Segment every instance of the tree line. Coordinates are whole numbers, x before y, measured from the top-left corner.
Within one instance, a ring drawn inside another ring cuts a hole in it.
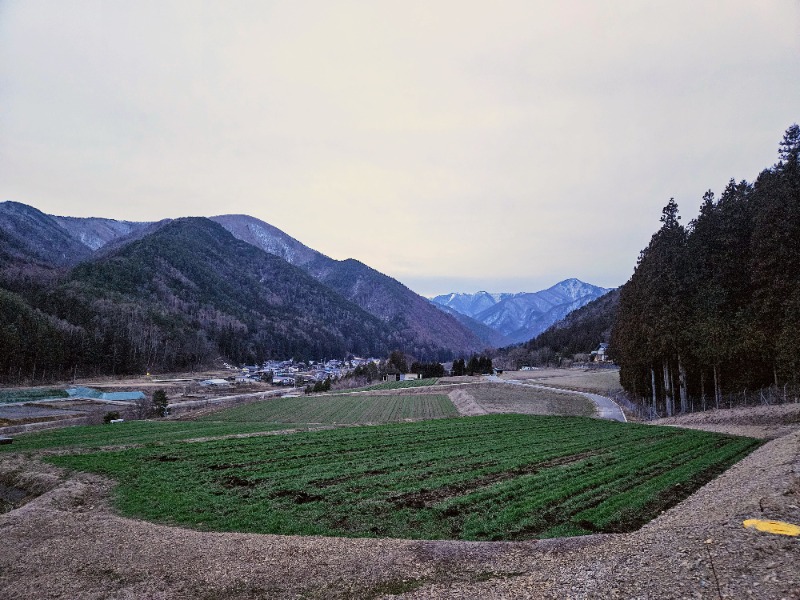
[[[662,210],[661,225],[639,257],[632,278],[621,288],[616,319],[612,330],[610,352],[620,368],[622,387],[647,406],[649,413],[663,415],[728,405],[736,398],[768,401],[797,389],[800,372],[800,354],[797,347],[800,329],[800,130],[796,124],[787,129],[779,148],[779,162],[761,172],[753,183],[731,180],[718,198],[709,190],[703,197],[698,216],[685,226],[681,223],[677,204],[672,198]]]

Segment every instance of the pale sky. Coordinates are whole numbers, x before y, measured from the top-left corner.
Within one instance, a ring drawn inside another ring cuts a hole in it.
[[[356,258],[426,295],[458,291],[537,291],[571,276],[606,288],[621,285],[631,276],[638,254],[658,227],[661,208],[675,196],[686,223],[695,216],[705,189],[719,194],[730,177],[750,180],[777,160],[777,146],[786,127],[800,120],[800,4],[797,0],[541,1],[221,1],[0,0],[0,199],[26,203],[52,214],[148,221],[171,217],[243,213],[262,219],[334,259]]]

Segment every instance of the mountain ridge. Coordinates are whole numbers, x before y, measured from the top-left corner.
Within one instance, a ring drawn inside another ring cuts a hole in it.
[[[586,283],[576,278],[569,278],[539,292],[495,293],[481,291],[474,294],[454,292],[433,297],[432,302],[439,306],[443,306],[462,313],[490,327],[502,335],[512,343],[520,343],[528,341],[564,317],[572,311],[609,292],[609,289]]]
[[[10,307],[26,305],[27,330],[42,332],[39,338],[86,338],[86,325],[91,319],[125,321],[119,309],[136,317],[131,322],[143,330],[161,331],[160,338],[170,337],[156,325],[143,323],[141,313],[161,314],[173,322],[179,338],[186,339],[187,321],[175,306],[194,307],[186,310],[217,314],[241,333],[253,327],[242,326],[251,311],[240,308],[259,304],[252,292],[255,287],[237,289],[241,297],[230,296],[217,289],[214,277],[204,276],[199,284],[183,273],[195,263],[213,264],[205,250],[184,235],[182,247],[167,239],[192,222],[198,236],[213,224],[213,238],[227,236],[225,244],[246,257],[249,249],[280,263],[293,270],[300,289],[293,294],[284,285],[285,304],[296,304],[313,317],[315,309],[305,298],[317,298],[328,306],[338,305],[344,314],[361,315],[332,325],[321,318],[308,318],[323,340],[315,342],[291,332],[303,329],[304,318],[286,317],[283,342],[273,336],[272,346],[290,354],[295,347],[318,347],[323,354],[375,351],[380,354],[396,348],[422,360],[443,360],[481,350],[490,345],[458,319],[439,310],[399,282],[353,259],[335,261],[308,247],[274,227],[247,215],[224,215],[211,219],[199,217],[151,222],[124,222],[96,217],[85,218],[53,216],[19,203],[0,204],[0,222],[11,224],[0,228],[0,281],[7,292],[0,300],[7,303],[9,314],[21,312]],[[151,248],[157,239],[167,254],[157,259],[150,255],[144,272],[129,256],[143,244]],[[188,303],[180,294],[188,295],[186,284],[198,294],[216,288],[210,295],[237,314],[215,305],[199,310],[197,298]],[[235,289],[240,282],[226,275],[236,261],[226,260],[221,275],[225,287]],[[239,350],[233,352],[219,351],[234,360],[244,356],[253,361],[256,355]],[[171,261],[185,251],[195,254],[179,268]],[[198,341],[206,356],[219,339]],[[72,300],[72,308],[52,299],[54,291]],[[66,342],[59,352],[67,357],[76,355]],[[266,347],[251,340],[247,343],[269,357]],[[9,352],[20,351],[21,338],[16,338]],[[239,258],[239,268],[246,273],[248,258]],[[129,286],[115,287],[118,282],[134,276]],[[97,269],[106,271],[106,277],[89,277]],[[270,293],[268,284],[258,292],[268,298]],[[170,365],[177,366],[181,360],[172,356]],[[109,306],[119,301],[118,310]]]

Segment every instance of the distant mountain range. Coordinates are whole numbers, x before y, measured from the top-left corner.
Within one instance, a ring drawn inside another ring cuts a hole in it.
[[[351,353],[381,355],[398,348],[420,360],[445,359],[482,350],[492,344],[462,324],[461,319],[441,311],[402,284],[355,260],[336,261],[306,246],[271,225],[244,215],[168,220],[155,223],[124,222],[107,219],[50,216],[22,203],[0,202],[0,369],[0,381],[12,373],[19,379],[36,380],[44,371],[57,372],[140,372],[200,366],[219,356],[242,363],[269,358],[323,358]]]
[[[454,293],[437,296],[432,299],[433,303],[449,312],[455,311],[495,331],[506,345],[525,342],[537,336],[571,312],[608,293],[610,289],[599,287],[571,278],[558,283],[548,289],[533,293],[490,293],[482,291],[473,294],[465,293]]]

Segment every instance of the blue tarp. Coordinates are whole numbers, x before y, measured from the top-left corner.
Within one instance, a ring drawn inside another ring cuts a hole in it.
[[[115,392],[103,393],[93,389],[85,387],[74,387],[66,389],[67,394],[72,398],[85,398],[102,400],[123,401],[134,401],[145,398],[145,394],[141,391],[127,392]]]

